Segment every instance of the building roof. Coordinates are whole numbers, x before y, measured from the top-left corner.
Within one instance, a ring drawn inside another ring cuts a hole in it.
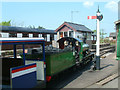
[[[79,31],[92,32],[94,32],[85,26],[80,24],[78,24],[69,22],[65,22],[68,24],[78,31]]]
[[[30,33],[42,33],[51,34],[55,34],[57,33],[53,30],[45,29],[34,29],[22,27],[18,27],[10,26],[0,26],[0,31],[5,32],[17,32],[21,33],[25,32]]]
[[[116,37],[116,32],[111,32],[109,36],[110,37]]]
[[[71,29],[75,31],[79,31],[88,32],[94,32],[88,28],[84,25],[74,23],[70,22],[64,22],[61,26],[56,29],[56,32],[60,30],[62,27],[66,25],[67,26]]]

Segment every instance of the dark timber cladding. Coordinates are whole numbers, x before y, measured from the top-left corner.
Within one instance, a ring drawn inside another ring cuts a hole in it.
[[[8,36],[9,34],[8,38],[11,37],[9,38],[15,37],[13,38],[18,38],[18,34],[21,34],[21,37],[19,38],[27,37],[25,38],[30,37],[28,38],[35,37],[33,38],[37,37],[36,38],[44,37],[45,41],[46,41],[46,45],[48,45],[52,43],[52,40],[54,40],[54,35],[58,34],[53,30],[45,29],[33,29],[25,27],[21,27],[7,26],[0,26],[0,32],[1,30],[0,37],[2,37],[2,33],[9,33]],[[3,44],[2,49],[3,50],[8,50],[12,48],[14,48],[10,45],[8,46],[4,46]],[[17,48],[20,49],[23,47],[20,45],[18,45]],[[30,45],[26,45],[25,48],[28,48]],[[49,34],[49,37],[47,37],[47,34]],[[31,47],[35,46],[33,45],[31,45]],[[32,36],[29,35],[33,34],[32,35]],[[50,41],[47,41],[48,40]],[[36,46],[37,48],[37,45]]]

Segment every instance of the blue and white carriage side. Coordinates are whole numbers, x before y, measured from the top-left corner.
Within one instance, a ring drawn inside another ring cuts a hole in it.
[[[5,58],[1,57],[2,65],[2,76],[1,74],[2,80],[2,86],[4,89],[4,84],[5,86],[7,81],[7,85],[10,85],[10,88],[32,88],[36,86],[37,84],[37,80],[47,81],[46,80],[45,75],[46,77],[45,61],[45,43],[44,38],[2,38],[0,39],[0,43],[1,47],[3,45],[13,45],[14,49],[13,47],[14,53],[14,58]],[[36,45],[40,44],[42,47],[42,59],[38,60],[26,60],[25,55],[25,45],[27,44],[38,44]],[[15,47],[18,45],[22,45],[23,53],[22,52],[23,56],[23,59],[17,58],[17,54],[16,52],[17,48]]]

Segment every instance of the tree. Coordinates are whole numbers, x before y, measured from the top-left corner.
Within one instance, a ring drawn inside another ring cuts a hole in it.
[[[97,30],[93,30],[94,34],[97,34]]]
[[[29,25],[28,27],[32,29],[46,29],[44,27],[38,26],[38,28],[37,28],[33,25],[34,26]]]
[[[104,29],[101,29],[100,32],[100,42],[103,43],[104,41],[104,37],[107,33],[104,32]],[[98,35],[97,34],[97,30],[93,30],[94,34]]]
[[[104,37],[107,33],[104,32],[104,29],[101,29],[100,32],[100,38],[103,39],[104,39]]]
[[[38,29],[46,29],[40,26],[38,26]]]
[[[0,23],[1,26],[11,26],[11,20],[7,21],[4,21]]]
[[[28,28],[35,29],[35,28],[34,24],[33,26],[29,25]]]
[[[100,32],[100,38],[103,39],[104,39],[104,37],[107,33],[104,32],[104,29],[101,29]],[[97,30],[93,30],[94,34],[98,35],[97,34]]]

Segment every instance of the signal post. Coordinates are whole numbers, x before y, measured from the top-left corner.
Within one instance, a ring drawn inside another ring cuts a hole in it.
[[[96,16],[88,16],[88,19],[97,19],[97,35],[96,48],[96,54],[95,67],[96,70],[100,70],[100,21],[103,19],[103,15],[101,13],[100,15],[99,6],[98,9]]]

